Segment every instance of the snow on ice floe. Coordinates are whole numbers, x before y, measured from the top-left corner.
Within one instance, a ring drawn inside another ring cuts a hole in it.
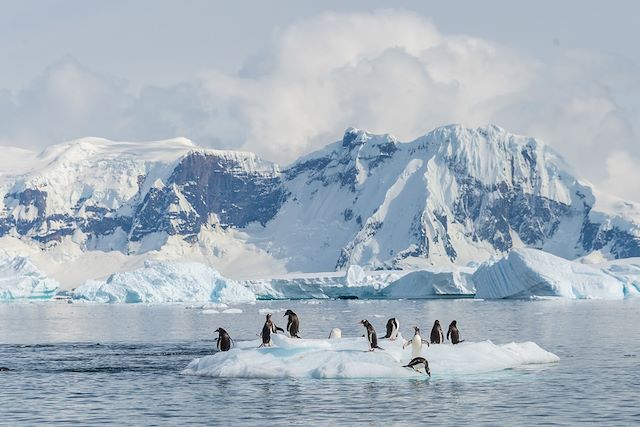
[[[367,352],[368,344],[364,338],[318,339],[291,339],[281,335],[273,335],[272,340],[274,346],[269,348],[258,348],[259,340],[241,342],[230,351],[195,359],[183,370],[183,374],[217,377],[244,378],[306,378],[329,379],[372,378],[428,378],[425,374],[416,372],[402,366],[411,360],[411,348],[402,349],[402,338],[396,341],[381,340],[379,344],[385,351]],[[486,340],[482,342],[465,342],[455,346],[446,344],[423,347],[422,355],[428,359],[433,377],[442,377],[493,372],[525,366],[558,362],[559,358],[532,342],[514,343],[498,345]]]
[[[625,260],[612,261],[600,267],[567,260],[539,250],[522,248],[512,250],[508,256],[495,262],[481,265],[472,276],[476,289],[476,297],[486,299],[512,298],[517,299],[555,297],[570,299],[621,299],[631,296],[640,295],[640,260],[633,261]]]
[[[59,286],[56,280],[49,278],[43,273],[26,257],[18,256],[14,257],[10,256],[4,251],[0,250],[0,301],[28,299],[48,299],[52,298]]]
[[[146,261],[143,268],[129,272],[112,274],[106,281],[88,281],[73,291],[73,298],[93,301],[115,303],[128,303],[151,302],[149,303],[206,301],[229,303],[249,303],[255,301],[255,294],[243,286],[234,281],[225,278],[212,268],[198,263],[158,261]]]

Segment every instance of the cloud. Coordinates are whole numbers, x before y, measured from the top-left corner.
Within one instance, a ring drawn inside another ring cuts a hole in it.
[[[123,80],[93,72],[69,57],[49,69],[15,98],[10,92],[0,92],[0,139],[4,144],[38,146],[90,134],[116,139],[161,139],[181,135],[208,146],[248,149],[283,164],[339,138],[345,127],[355,126],[379,133],[391,133],[407,141],[443,124],[458,123],[473,127],[494,122],[512,131],[541,138],[561,152],[583,177],[622,197],[640,200],[640,186],[630,185],[622,171],[633,172],[632,159],[640,159],[638,139],[640,74],[637,66],[622,58],[591,51],[570,50],[556,46],[551,55],[542,59],[490,41],[474,37],[442,35],[430,21],[415,13],[383,9],[372,13],[324,14],[295,24],[275,32],[269,46],[256,57],[249,58],[240,73],[232,75],[209,69],[196,80],[165,87],[149,87],[131,94]]]

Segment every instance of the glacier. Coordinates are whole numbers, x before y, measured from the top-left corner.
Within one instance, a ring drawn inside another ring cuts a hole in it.
[[[365,338],[317,339],[291,339],[282,335],[273,335],[272,339],[273,347],[257,348],[260,342],[256,340],[239,342],[229,352],[220,352],[192,360],[181,373],[189,375],[230,378],[308,378],[321,379],[392,378],[428,379],[426,375],[401,366],[411,361],[411,348],[402,349],[403,339],[401,335],[396,341],[381,340],[380,344],[385,350],[369,352]],[[433,378],[443,378],[500,371],[530,365],[554,363],[560,361],[557,356],[543,349],[533,342],[514,343],[499,345],[487,342],[465,342],[457,345],[445,344],[423,347],[422,356],[427,357]]]

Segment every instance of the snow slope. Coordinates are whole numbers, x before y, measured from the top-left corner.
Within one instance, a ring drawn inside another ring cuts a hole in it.
[[[274,347],[258,349],[259,341],[239,342],[237,348],[193,360],[183,371],[184,374],[228,378],[302,378],[331,379],[370,378],[429,378],[423,374],[401,366],[411,361],[411,348],[402,349],[402,336],[396,341],[381,340],[384,351],[367,352],[368,344],[364,338],[318,339],[291,339],[281,335],[273,335],[272,340]],[[444,344],[423,349],[423,356],[428,359],[432,376],[440,378],[498,371],[527,365],[559,362],[558,356],[544,350],[532,342],[497,345],[488,341],[475,343],[469,342],[456,345]]]

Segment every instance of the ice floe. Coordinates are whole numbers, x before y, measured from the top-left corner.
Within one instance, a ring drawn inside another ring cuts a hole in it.
[[[272,339],[273,347],[258,348],[259,340],[240,342],[228,352],[221,352],[195,359],[183,370],[183,374],[217,377],[248,378],[303,378],[332,379],[367,378],[429,378],[424,374],[402,367],[411,360],[411,348],[402,349],[403,340],[401,336],[395,341],[380,340],[379,344],[385,351],[368,352],[368,344],[364,338],[318,339],[291,339],[281,335],[273,335]],[[543,349],[533,342],[514,343],[498,345],[486,340],[482,342],[466,342],[456,345],[445,344],[423,347],[422,356],[428,359],[433,377],[442,377],[492,372],[529,365],[552,363],[560,361],[557,356]]]

